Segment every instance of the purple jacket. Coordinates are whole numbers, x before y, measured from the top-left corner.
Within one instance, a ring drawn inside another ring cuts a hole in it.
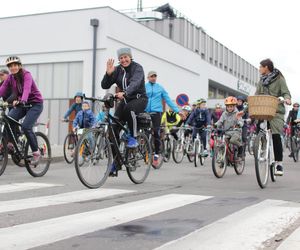
[[[12,90],[16,95],[18,100],[23,102],[30,103],[41,103],[43,102],[43,98],[32,77],[30,72],[29,72],[22,68],[23,72],[24,81],[23,85],[23,89],[22,93],[19,92],[17,88],[17,83],[13,75],[11,74],[9,75],[7,80],[1,85],[0,90],[0,97],[1,97],[6,94],[7,88],[8,90],[10,85]]]

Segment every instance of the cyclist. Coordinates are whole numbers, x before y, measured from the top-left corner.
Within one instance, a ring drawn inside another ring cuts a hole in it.
[[[167,92],[161,84],[157,83],[157,73],[154,71],[150,71],[148,74],[148,81],[145,86],[146,87],[146,91],[148,98],[148,102],[147,106],[145,110],[146,112],[151,113],[151,117],[152,121],[155,143],[155,153],[153,157],[153,166],[155,167],[159,165],[159,158],[160,138],[160,127],[162,116],[163,108],[162,101],[165,101],[169,107],[170,107],[176,112],[174,113],[179,113],[179,110],[174,102],[170,98]]]
[[[212,112],[211,117],[211,121],[212,125],[217,122],[220,118],[223,112],[222,108],[220,104],[216,104],[215,106],[215,110]]]
[[[244,154],[245,152],[247,140],[247,136],[248,130],[247,120],[249,117],[248,112],[245,111],[243,114],[242,118],[244,122],[244,124],[242,128],[242,141],[244,145]],[[246,98],[243,96],[238,96],[236,97],[237,101],[237,109],[240,113],[240,111],[244,111],[244,102],[245,104]]]
[[[83,101],[82,106],[82,110],[78,112],[73,122],[73,132],[75,133],[77,129],[86,128],[90,128],[94,125],[96,120],[92,111],[90,108],[90,103],[87,101]]]
[[[9,103],[12,103],[16,98],[11,88],[10,86],[4,95],[3,99]],[[0,72],[0,87],[9,76],[9,71],[5,69],[1,69]],[[11,109],[10,107],[9,110]]]
[[[261,60],[259,70],[261,77],[256,90],[256,95],[269,95],[277,97],[283,97],[286,104],[291,105],[291,96],[284,77],[280,71],[274,67],[273,63],[270,59],[266,59],[262,61]],[[284,120],[285,108],[283,103],[280,103],[278,106],[275,117],[269,122],[272,133],[273,144],[275,160],[277,164],[275,174],[281,176],[283,175],[283,167],[282,163],[283,157],[283,151],[281,139],[281,133],[283,129],[284,125]]]
[[[161,123],[161,124],[166,126],[166,128],[174,138],[176,140],[178,140],[178,134],[177,136],[178,129],[175,127],[180,123],[181,119],[180,115],[175,112],[171,109],[165,111],[162,116]]]
[[[6,59],[6,65],[11,73],[1,86],[0,89],[0,96],[6,95],[5,94],[10,87],[16,98],[13,102],[14,108],[10,110],[8,115],[14,119],[19,120],[25,117],[25,118],[22,124],[22,129],[26,136],[33,153],[33,157],[31,161],[31,165],[38,165],[40,157],[40,153],[38,149],[38,144],[36,136],[33,130],[33,126],[42,112],[43,110],[43,99],[41,94],[35,82],[32,77],[31,73],[23,68],[21,60],[18,56],[11,56]],[[13,130],[14,131],[18,130],[14,123],[10,123]],[[25,104],[30,104],[32,107],[26,108],[22,107]]]
[[[208,155],[207,148],[207,131],[201,128],[203,128],[211,125],[211,120],[209,112],[207,108],[206,107],[206,100],[202,98],[197,101],[197,103],[198,107],[193,111],[189,118],[187,122],[188,125],[193,126],[193,139],[195,139],[198,133],[200,135],[201,141],[203,145],[204,150],[202,155],[206,156]]]
[[[297,117],[299,110],[299,102],[298,104],[297,102],[293,104],[293,106],[292,110],[290,110],[287,118],[286,123],[289,127],[290,125],[291,131],[291,135],[290,140],[295,133],[295,127],[293,126],[297,125]],[[291,152],[289,156],[289,157],[293,157],[293,152]]]
[[[78,112],[82,110],[82,105],[84,94],[81,92],[77,92],[74,97],[75,101],[69,108],[67,112],[65,113],[64,118],[64,119],[62,120],[67,121],[69,116],[70,116],[73,111],[75,111],[75,116],[76,116]]]
[[[120,48],[117,52],[118,59],[120,65],[114,67],[114,59],[108,59],[106,66],[106,72],[102,80],[101,85],[103,89],[109,89],[113,84],[117,84],[120,91],[116,93],[116,96],[120,101],[117,107],[114,115],[123,123],[127,122],[129,128],[130,134],[128,137],[127,147],[131,148],[135,148],[139,145],[136,139],[137,133],[137,124],[136,115],[143,112],[146,108],[148,99],[146,93],[144,75],[143,67],[139,64],[133,61],[132,56],[131,48]],[[113,163],[112,170],[110,176],[117,176],[117,168],[116,163]],[[120,130],[119,126],[114,126],[114,132],[118,135]],[[114,156],[115,152],[113,152]]]

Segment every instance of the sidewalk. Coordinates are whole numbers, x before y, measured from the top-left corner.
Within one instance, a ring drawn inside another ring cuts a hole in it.
[[[63,145],[51,145],[52,160],[55,161],[62,161],[64,160],[63,149]]]
[[[293,250],[300,249],[300,227],[297,229],[289,236],[283,242],[277,249],[278,250]]]

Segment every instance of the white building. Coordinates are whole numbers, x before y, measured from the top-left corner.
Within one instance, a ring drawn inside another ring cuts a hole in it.
[[[98,19],[96,59],[96,96],[102,96],[106,91],[101,89],[100,83],[106,68],[106,60],[111,57],[116,59],[116,51],[121,47],[131,47],[134,59],[144,67],[145,74],[152,69],[158,72],[158,81],[163,84],[173,100],[180,93],[186,93],[192,101],[201,98],[209,98],[208,104],[211,106],[218,102],[222,103],[225,96],[229,94],[246,94],[253,93],[258,76],[257,69],[225,47],[210,37],[202,30],[183,18],[163,19],[156,21],[156,28],[159,23],[168,27],[175,27],[169,24],[178,22],[179,27],[186,27],[182,29],[172,28],[171,37],[166,37],[162,28],[159,33],[123,14],[109,7],[86,9],[3,18],[0,19],[0,27],[4,32],[5,36],[1,37],[0,56],[0,65],[4,64],[6,58],[10,55],[16,55],[20,56],[25,66],[33,75],[46,101],[41,121],[45,121],[50,117],[50,143],[61,144],[67,132],[67,125],[60,122],[69,105],[69,101],[78,90],[85,92],[87,96],[92,95],[93,36],[93,28],[90,23],[91,19]],[[155,22],[150,20],[142,22],[150,27]],[[177,36],[177,31],[187,35]]]

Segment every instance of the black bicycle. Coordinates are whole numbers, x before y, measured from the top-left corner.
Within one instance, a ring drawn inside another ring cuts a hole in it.
[[[300,123],[297,123],[299,124],[293,126],[294,134],[291,138],[291,151],[294,161],[294,162],[298,162],[299,158],[300,142]]]
[[[151,118],[149,114],[144,113],[137,116],[138,124],[138,136],[137,134],[138,147],[133,149],[126,147],[127,143],[127,136],[129,133],[128,129],[116,118],[109,113],[110,108],[113,108],[115,99],[114,95],[106,95],[105,99],[89,98],[85,97],[85,99],[95,102],[103,102],[107,108],[106,113],[106,118],[104,123],[100,123],[94,128],[87,130],[81,137],[78,142],[75,152],[75,164],[76,172],[82,184],[89,188],[97,188],[103,185],[112,171],[113,162],[119,171],[124,164],[127,173],[131,181],[136,184],[144,183],[149,173],[152,163],[152,151],[151,146],[147,137],[143,132],[145,128],[150,126],[151,122]],[[112,126],[118,126],[120,129],[120,134],[115,134]]]
[[[77,145],[78,141],[78,135],[72,131],[73,132],[68,133],[64,141],[63,150],[65,161],[69,164],[73,163],[74,159],[74,155],[75,149]],[[71,123],[74,121],[68,120],[67,119],[62,121],[65,122]]]
[[[41,157],[38,165],[32,165],[31,160],[33,156],[26,135],[22,132],[21,127],[22,124],[10,117],[5,113],[6,109],[11,106],[11,105],[6,102],[3,102],[2,97],[0,100],[0,174],[1,176],[4,172],[8,162],[8,154],[11,154],[12,159],[15,164],[21,167],[25,166],[30,175],[34,177],[40,177],[46,174],[49,168],[51,161],[51,149],[49,141],[46,135],[41,132],[35,132]],[[18,126],[18,130],[16,134],[13,131],[10,124],[11,122]],[[23,108],[30,108],[32,105],[23,105]],[[8,138],[12,138],[12,141],[8,141]]]

